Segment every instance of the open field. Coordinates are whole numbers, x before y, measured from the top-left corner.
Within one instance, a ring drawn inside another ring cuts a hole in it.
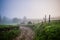
[[[43,23],[45,22],[36,24],[32,24],[28,25],[30,24],[24,25],[21,26],[20,24],[20,26],[14,25],[0,25],[0,36],[1,34],[0,39],[3,40],[60,40],[60,20],[55,20],[53,21],[49,22],[51,23]]]

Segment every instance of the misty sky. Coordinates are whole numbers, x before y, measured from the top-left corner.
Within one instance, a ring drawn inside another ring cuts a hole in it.
[[[28,18],[39,18],[39,19],[43,18],[46,13],[47,16],[47,18],[50,13],[51,17],[56,17],[60,16],[60,0],[0,0],[0,13],[2,16],[6,16],[10,18],[16,17],[21,18],[25,16]]]

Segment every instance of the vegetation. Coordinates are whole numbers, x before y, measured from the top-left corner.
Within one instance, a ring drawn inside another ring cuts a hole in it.
[[[56,21],[52,21],[49,23],[37,24],[35,25],[34,29],[35,33],[35,37],[34,40],[60,40],[60,20]]]
[[[30,22],[29,20],[28,24],[32,24],[31,20]]]
[[[18,36],[18,35],[20,32],[19,27],[15,25],[16,26],[12,25],[0,25],[0,40],[11,40],[17,36]]]
[[[32,29],[33,30],[35,26],[35,24],[28,24],[23,26],[28,27]]]

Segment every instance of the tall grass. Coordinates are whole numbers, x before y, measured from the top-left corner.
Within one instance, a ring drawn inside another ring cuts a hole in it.
[[[53,21],[49,23],[38,24],[34,26],[36,27],[34,28],[35,30],[34,29],[35,33],[35,37],[34,40],[60,40],[60,21]]]

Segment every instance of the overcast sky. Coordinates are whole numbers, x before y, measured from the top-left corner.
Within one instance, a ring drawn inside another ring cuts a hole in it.
[[[2,16],[6,16],[10,18],[16,17],[21,18],[25,16],[26,16],[26,17],[31,19],[32,18],[36,18],[37,20],[37,18],[41,19],[45,16],[43,15],[47,15],[47,18],[50,13],[51,17],[56,17],[60,16],[60,0],[0,0],[0,12]]]

